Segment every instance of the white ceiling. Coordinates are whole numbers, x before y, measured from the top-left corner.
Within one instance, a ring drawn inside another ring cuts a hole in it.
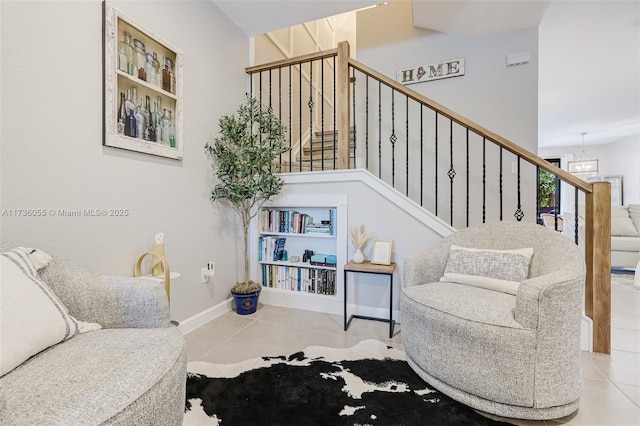
[[[473,36],[514,30],[539,26],[539,148],[582,145],[582,132],[586,133],[585,144],[604,144],[634,136],[640,144],[640,0],[551,1],[527,0],[494,1],[482,0],[413,0],[414,25],[447,33]],[[244,33],[250,36],[376,4],[380,1],[358,0],[212,0]]]

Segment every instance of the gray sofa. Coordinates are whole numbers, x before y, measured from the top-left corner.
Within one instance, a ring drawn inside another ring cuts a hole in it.
[[[167,298],[162,285],[152,281],[138,278],[95,275],[71,262],[54,258],[49,264],[38,272],[38,277],[48,285],[77,320],[98,323],[103,329],[80,334],[40,352],[0,378],[0,424],[13,425],[94,425],[102,424],[137,425],[180,425],[183,419],[186,381],[186,357],[183,337],[179,330],[170,324]],[[2,251],[11,248],[3,243]]]
[[[461,230],[444,239],[431,249],[408,257],[404,264],[404,286],[401,297],[402,335],[408,362],[413,369],[430,384],[452,398],[481,411],[507,417],[529,419],[549,419],[562,417],[578,409],[582,388],[580,360],[580,331],[585,275],[584,261],[576,245],[559,233],[539,225],[501,222]],[[534,248],[527,277],[517,288],[515,295],[467,285],[439,281],[444,274],[451,244],[466,247],[503,250]]]

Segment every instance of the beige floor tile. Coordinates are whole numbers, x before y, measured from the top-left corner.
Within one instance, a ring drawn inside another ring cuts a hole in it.
[[[395,325],[392,338],[389,337],[389,323],[380,321],[362,319],[358,318],[353,318],[346,333],[355,336],[362,336],[375,339],[386,342],[391,342],[402,343],[401,336],[401,325],[397,324]]]
[[[636,330],[631,330],[612,327],[611,334],[611,346],[612,350],[616,350],[629,352],[640,353],[640,331]]]
[[[246,316],[237,315],[235,312],[228,312],[212,321],[209,322],[185,335],[185,337],[193,339],[215,343],[218,343],[225,340],[244,328],[250,325],[254,320],[250,319]]]
[[[626,396],[640,408],[640,386],[635,386],[616,383],[615,386],[619,388]]]
[[[251,326],[243,329],[228,339],[221,345],[204,355],[200,360],[217,363],[233,363],[260,356],[267,356],[284,355],[289,344],[294,339],[296,332],[292,327],[278,323],[256,320]]]
[[[566,423],[571,425],[590,426],[637,426],[640,422],[640,408],[633,403],[616,387],[611,382],[586,379],[584,381],[584,388],[579,410],[572,415],[557,420],[559,424]]]
[[[339,333],[344,333],[344,324],[342,315],[337,315],[322,313],[320,313],[309,325],[311,329]]]
[[[365,337],[348,335],[343,332],[338,333],[321,331],[319,330],[312,333],[298,333],[289,345],[288,350],[289,354],[302,350],[310,346],[324,346],[336,348],[348,348],[353,346],[364,340],[368,339]]]
[[[636,353],[612,350],[610,355],[595,354],[592,358],[592,362],[595,367],[610,380],[617,383],[640,386],[640,354]]]
[[[307,329],[312,322],[321,314],[317,312],[280,307],[274,306],[259,318],[262,321],[273,322],[289,326],[297,330],[303,329]]]
[[[547,426],[548,423],[544,420],[530,420],[507,418],[498,416],[475,410],[480,414],[484,416],[494,420],[506,422],[519,426]]]
[[[589,352],[581,351],[581,359],[582,377],[597,380],[608,380],[606,376],[595,367],[593,360],[597,355],[593,353]]]
[[[187,362],[199,361],[201,357],[213,349],[221,343],[215,344],[211,342],[203,341],[185,337],[185,343],[187,355]]]

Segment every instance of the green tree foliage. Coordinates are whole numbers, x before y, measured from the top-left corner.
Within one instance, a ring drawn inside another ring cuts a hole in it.
[[[238,108],[235,114],[222,116],[219,121],[219,136],[205,145],[205,149],[211,160],[213,169],[218,181],[212,191],[211,201],[228,200],[238,211],[242,220],[244,231],[244,286],[237,285],[234,289],[246,289],[249,282],[248,232],[250,222],[265,202],[279,193],[283,186],[283,180],[278,176],[275,161],[280,155],[288,151],[290,147],[286,143],[286,126],[268,109],[262,106],[257,99],[247,95],[246,99]]]

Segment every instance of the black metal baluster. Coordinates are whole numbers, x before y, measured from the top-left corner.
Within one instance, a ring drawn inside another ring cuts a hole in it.
[[[420,102],[420,205],[423,206],[423,182],[424,178],[423,159],[423,138],[424,134],[423,127],[423,111],[424,105]]]
[[[536,222],[544,225],[544,222],[540,223],[541,219],[540,210],[540,202],[541,198],[540,187],[540,167],[536,165],[536,191],[537,195],[536,200]]]
[[[486,137],[483,136],[482,157],[483,166],[482,167],[483,172],[482,181],[483,186],[482,207],[482,222],[486,224]]]
[[[434,167],[435,175],[435,206],[434,211],[436,218],[438,215],[438,115],[439,115],[437,111],[435,111],[435,146],[434,159],[435,163]]]
[[[272,69],[269,69],[269,105],[268,110],[269,114],[273,113],[272,100]]]
[[[521,208],[521,158],[519,155],[517,158],[517,209],[515,213],[514,212],[514,216],[519,222],[523,219],[525,215]]]
[[[450,225],[453,226],[453,218],[454,212],[453,207],[454,185],[454,180],[456,173],[454,168],[453,159],[453,121],[454,120],[450,119],[450,168],[448,172],[448,175],[450,179]]]
[[[309,77],[309,100],[307,104],[309,109],[309,113],[310,121],[309,125],[310,149],[310,170],[313,171],[313,164],[314,166],[313,157],[313,153],[314,149],[313,144],[313,108],[314,104],[313,97],[313,88],[312,84],[313,78],[313,61],[309,61],[310,74]]]
[[[392,187],[396,188],[395,187],[395,145],[397,138],[395,132],[395,89],[392,88],[392,132],[390,137],[390,141],[392,145]]]
[[[365,166],[368,171],[369,167],[368,155],[369,143],[369,76],[367,73],[365,80],[366,88],[365,117],[366,115],[365,138]]]
[[[302,118],[303,110],[302,103],[303,105],[302,96],[303,89],[302,78],[302,61],[298,64],[299,66],[299,171],[302,171],[302,163],[303,145],[302,147],[303,141],[303,129]]]
[[[500,146],[499,155],[500,166],[499,171],[499,215],[500,221],[503,221],[503,148],[501,147]]]
[[[356,102],[356,72],[355,68],[352,68],[353,71],[352,76],[352,106],[353,126],[353,136],[354,140],[353,147],[353,168],[356,169],[356,118],[355,114]],[[351,142],[351,136],[349,131],[349,145]]]
[[[293,84],[292,77],[292,65],[289,65],[289,123],[289,172],[292,172],[292,132],[293,134],[292,125],[292,88]]]
[[[382,136],[381,127],[382,129],[381,122],[381,83],[379,80],[378,89],[378,95],[379,93],[378,100],[378,143],[378,176],[381,180],[381,134]]]
[[[282,67],[278,68],[278,117],[282,122],[282,71]],[[282,154],[280,154],[279,157],[279,163],[280,171],[282,171]]]
[[[560,205],[560,186],[561,182],[558,176],[554,174],[555,178],[555,183],[554,204],[554,216],[555,230],[558,231],[558,209]]]
[[[470,199],[470,195],[469,191],[470,187],[470,183],[469,174],[470,174],[469,167],[469,129],[467,126],[466,131],[466,226],[469,227],[469,221]]]
[[[333,157],[332,155],[333,161],[333,169],[336,170],[337,144],[337,140],[336,117],[336,58],[334,55],[333,60]]]
[[[262,107],[262,103],[263,89],[262,76],[263,72],[261,70],[259,73],[259,98],[260,111]]]
[[[409,98],[410,97],[406,96],[406,121],[405,125],[406,129],[406,156],[405,154],[406,162],[406,168],[405,172],[406,178],[406,196],[409,197]]]
[[[324,97],[324,59],[321,59],[321,94],[320,98],[321,106],[321,148],[322,146],[321,155],[321,170],[325,170],[324,159],[325,161],[324,148],[325,150],[324,141],[325,136],[324,119],[324,102],[325,104]]]
[[[578,226],[579,222],[578,211],[578,204],[579,196],[578,187],[575,187],[574,208],[574,220],[575,240],[575,244],[578,245],[579,243],[579,230]]]
[[[249,93],[252,98],[253,96],[253,85],[254,73],[250,74],[249,83]]]

